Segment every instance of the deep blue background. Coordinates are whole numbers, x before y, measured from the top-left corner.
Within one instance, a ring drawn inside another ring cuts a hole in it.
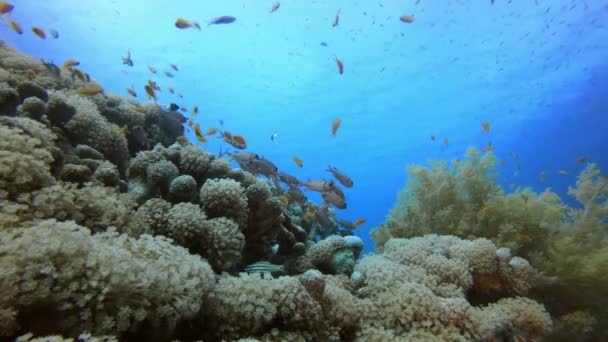
[[[6,19],[0,24],[0,38],[30,54],[60,63],[69,58],[79,59],[81,67],[109,91],[127,96],[125,87],[136,88],[140,101],[145,101],[143,86],[148,79],[156,80],[163,89],[159,101],[164,104],[175,102],[188,108],[198,104],[200,113],[195,119],[205,131],[223,119],[224,129],[246,136],[250,149],[271,159],[284,171],[304,179],[328,176],[324,169],[331,163],[351,175],[356,187],[347,191],[349,209],[339,212],[340,217],[353,220],[364,216],[368,222],[357,231],[366,241],[368,251],[372,250],[367,231],[383,221],[406,180],[405,165],[462,156],[467,146],[483,147],[491,140],[498,156],[507,162],[498,181],[504,185],[532,186],[537,191],[550,187],[564,197],[583,166],[575,161],[580,155],[608,170],[608,1],[582,0],[490,1],[282,1],[279,11],[268,14],[273,1],[156,1],[142,0],[116,1],[16,0],[12,18],[21,24],[26,32],[20,36],[9,30]],[[59,31],[60,39],[40,40],[29,31],[32,25]],[[177,29],[172,25],[178,16],[200,22],[203,31]],[[205,26],[211,18],[222,15],[234,15],[238,20],[231,25]],[[337,116],[344,120],[336,138],[330,138],[330,125]],[[127,50],[131,51],[135,66],[128,69],[120,63]],[[174,62],[181,68],[172,79],[161,74]],[[515,163],[507,152],[519,153],[522,171],[515,173]],[[334,55],[344,60],[345,74],[338,75]],[[399,15],[414,14],[417,20],[411,24],[400,22]],[[219,141],[214,139],[202,147],[217,153]],[[184,100],[168,93],[165,89],[170,86],[184,94]],[[337,9],[341,8],[340,25],[330,26]],[[298,156],[304,161],[304,168],[298,170],[291,157]],[[483,133],[481,122],[491,122],[490,134]],[[156,76],[147,71],[149,64],[160,71]],[[272,143],[269,138],[276,129],[279,139]],[[570,171],[571,176],[558,175],[560,169]],[[542,170],[547,174],[544,183],[538,177]]]

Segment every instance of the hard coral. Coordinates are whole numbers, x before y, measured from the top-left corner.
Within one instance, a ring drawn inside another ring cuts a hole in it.
[[[201,205],[206,214],[211,218],[220,217],[225,217],[234,220],[242,229],[246,227],[248,214],[247,198],[244,190],[238,182],[230,179],[208,179],[201,188],[200,193],[200,199]]]
[[[142,236],[138,240],[111,232],[93,235],[85,228],[71,223],[60,223],[50,219],[24,229],[11,229],[0,232],[3,241],[11,241],[0,245],[0,264],[5,273],[4,281],[0,283],[2,297],[0,331],[4,337],[26,330],[38,334],[51,332],[75,335],[82,331],[90,331],[96,334],[112,333],[123,334],[128,330],[132,333],[145,333],[141,329],[145,327],[168,338],[179,321],[192,318],[204,304],[203,295],[214,287],[213,273],[206,262],[161,237]]]

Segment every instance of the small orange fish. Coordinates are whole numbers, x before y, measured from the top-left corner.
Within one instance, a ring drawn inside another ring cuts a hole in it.
[[[486,132],[484,133],[489,133],[490,129],[490,123],[488,122],[483,122],[482,124],[483,130]]]
[[[233,146],[241,149],[245,149],[247,146],[246,141],[243,136],[238,135],[234,135],[232,140],[232,144]]]
[[[174,88],[173,87],[169,87],[168,89],[171,94],[174,94]]]
[[[565,176],[566,176],[570,175],[569,171],[565,170],[559,170],[559,174]]]
[[[103,88],[100,86],[96,84],[91,84],[84,87],[79,88],[76,92],[82,95],[95,95],[101,93],[103,93]]]
[[[131,96],[136,97],[137,97],[136,91],[134,89],[130,88],[126,88],[127,91]]]
[[[142,106],[136,105],[135,107],[134,105],[134,110],[141,113],[145,113],[146,112],[146,108]]]
[[[71,69],[72,67],[80,65],[80,62],[78,61],[73,59],[69,59],[64,62],[63,67],[67,69]]]
[[[222,133],[222,135],[225,141],[229,142],[230,141],[234,138],[233,137],[231,133],[227,131],[226,131]]]
[[[344,71],[344,64],[342,60],[337,57],[335,57],[335,61],[337,65],[339,74],[342,75]]]
[[[185,136],[181,135],[182,136],[178,136],[176,139],[179,144],[183,146],[189,145],[189,142]]]
[[[40,38],[44,40],[45,38],[46,40],[46,35],[43,29],[38,27],[32,27],[32,32],[38,36]]]
[[[194,123],[192,120],[188,120],[187,124],[188,124],[189,127],[192,127]]]
[[[271,8],[270,13],[272,13],[279,9],[280,5],[280,2],[276,1],[278,2],[273,3],[272,7]]]
[[[208,141],[207,140],[202,132],[199,124],[197,123],[194,128],[195,134],[197,138],[199,141],[204,143]]]
[[[183,112],[187,112],[188,111],[186,107],[180,107],[179,110]]]
[[[12,20],[10,20],[9,23],[10,26],[13,31],[20,35],[23,34],[23,31],[20,25],[16,22]]]
[[[180,29],[185,29],[194,27],[199,30],[201,29],[199,24],[196,22],[187,20],[182,18],[178,18],[175,22],[175,26]]]
[[[156,74],[157,73],[157,69],[155,67],[149,66],[148,67],[149,71],[153,73],[154,74]]]
[[[156,95],[155,90],[152,85],[148,84],[147,83],[144,87],[145,90],[148,96],[154,100],[155,103],[157,100],[157,99]]]
[[[584,164],[587,160],[587,158],[583,156],[579,157],[576,160],[577,163],[580,164]]]
[[[171,77],[171,78],[175,76],[169,71],[164,71],[164,73],[167,77]]]
[[[208,136],[211,136],[217,133],[217,128],[210,128],[207,133]]]
[[[483,148],[483,152],[488,152],[492,150],[493,148],[492,142],[488,142],[488,144]]]
[[[284,195],[283,195],[279,197],[280,201],[285,205],[289,205],[289,200],[288,196]]]
[[[171,68],[175,70],[175,71],[179,71],[178,66],[176,64],[170,63],[169,66],[170,64]]]
[[[84,82],[88,82],[87,77],[81,70],[74,68],[70,70],[80,81]]]
[[[341,9],[338,9],[336,14],[332,23],[332,27],[334,27],[338,26],[340,17]]]
[[[366,221],[366,219],[365,218],[361,218],[357,220],[353,223],[357,226],[359,226],[365,223]]]
[[[1,15],[9,13],[14,9],[14,5],[11,4],[7,2],[1,1],[0,2],[0,13]]]
[[[400,17],[400,20],[405,23],[413,23],[415,20],[415,16],[411,15],[404,15]]]
[[[336,118],[333,122],[331,132],[332,132],[332,136],[335,137],[338,130],[341,125],[342,120],[340,118]]]
[[[198,106],[194,106],[191,113],[192,116],[196,116],[198,113]]]
[[[294,162],[295,162],[298,167],[302,168],[303,166],[303,161],[299,158],[296,156],[295,156],[292,158]]]

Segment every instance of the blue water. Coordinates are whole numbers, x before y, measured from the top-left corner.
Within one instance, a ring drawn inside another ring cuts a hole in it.
[[[484,1],[282,1],[279,11],[268,14],[273,1],[116,1],[16,0],[12,16],[26,31],[21,37],[0,24],[0,38],[27,53],[60,63],[71,57],[81,61],[81,68],[102,84],[107,91],[125,95],[127,86],[137,90],[140,101],[145,101],[143,85],[151,78],[163,88],[158,101],[164,104],[172,102],[190,108],[197,104],[201,113],[195,118],[204,131],[213,126],[247,137],[249,149],[274,161],[281,169],[302,179],[328,177],[327,164],[334,165],[352,176],[356,185],[347,191],[348,208],[338,213],[344,219],[366,218],[368,222],[356,231],[366,240],[366,251],[374,250],[367,231],[383,222],[399,191],[406,183],[406,164],[424,164],[430,159],[460,158],[470,144],[482,149],[490,140],[499,158],[505,158],[506,166],[500,169],[499,182],[506,187],[512,183],[539,191],[549,186],[563,197],[583,166],[575,162],[581,155],[608,171],[608,1],[588,0]],[[172,25],[178,16],[200,22],[202,30],[179,30]],[[59,31],[59,39],[40,40],[30,30],[31,25]],[[205,26],[211,18],[223,15],[235,16],[237,21],[228,25]],[[330,136],[331,122],[338,116],[344,121],[335,139]],[[519,153],[522,171],[518,172],[507,152]],[[129,49],[135,65],[131,69],[120,62]],[[171,79],[161,73],[170,70],[169,63],[176,63],[180,69]],[[345,61],[344,75],[338,75],[334,55]],[[414,14],[417,21],[408,25],[398,19],[403,14]],[[216,153],[219,141],[212,139],[202,147]],[[337,9],[341,9],[340,25],[333,28],[331,24]],[[170,85],[184,95],[183,100],[166,92]],[[300,170],[291,159],[298,155],[305,163]],[[492,123],[489,135],[480,126],[483,121]],[[148,66],[158,68],[159,75],[150,74]],[[269,136],[276,130],[279,136],[273,143]],[[572,176],[558,175],[560,169],[568,170]],[[540,171],[546,172],[546,181],[539,180]]]

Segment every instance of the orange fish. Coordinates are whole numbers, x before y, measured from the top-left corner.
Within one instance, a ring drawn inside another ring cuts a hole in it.
[[[126,88],[127,91],[131,96],[136,97],[137,97],[136,91],[131,88]]]
[[[483,130],[487,133],[489,133],[490,129],[490,123],[488,122],[483,122],[482,124]]]
[[[194,106],[191,113],[192,116],[196,116],[198,113],[198,106]]]
[[[404,15],[400,17],[400,20],[405,23],[413,23],[415,21],[415,17],[412,15]]]
[[[192,120],[188,120],[187,124],[188,124],[189,127],[192,127],[194,123]]]
[[[182,135],[180,137],[179,135],[176,139],[179,143],[179,144],[183,146],[188,145],[189,145],[189,143],[187,139],[187,138]]]
[[[210,128],[207,133],[208,136],[211,136],[215,134],[216,132],[217,134],[217,128]]]
[[[342,120],[340,118],[336,118],[333,122],[331,132],[332,130],[332,136],[335,137],[338,130],[341,125]]]
[[[271,8],[270,13],[272,13],[279,9],[280,5],[280,1],[279,3],[278,1],[274,3]]]
[[[9,24],[12,30],[18,34],[23,34],[23,31],[20,25],[16,22],[12,20],[10,20]]]
[[[69,59],[64,62],[63,67],[67,69],[71,69],[72,67],[80,65],[80,62],[78,61],[73,59]]]
[[[74,68],[70,70],[80,81],[84,82],[88,82],[88,79],[86,75],[81,70]]]
[[[164,71],[164,73],[167,77],[171,77],[171,78],[175,76],[170,72],[168,71]]]
[[[91,84],[80,88],[76,91],[80,94],[85,95],[95,95],[103,92],[103,88],[100,86],[96,84]]]
[[[46,35],[43,29],[42,29],[38,27],[32,27],[32,32],[38,36],[40,38],[44,40],[45,38],[46,40]]]
[[[247,146],[246,141],[243,136],[238,135],[234,135],[232,140],[232,144],[233,146],[241,149],[245,149]]]
[[[148,84],[147,83],[144,87],[145,90],[148,96],[154,100],[155,103],[157,100],[157,99],[156,95],[155,90],[152,85]]]
[[[222,135],[225,141],[230,142],[228,141],[232,141],[233,137],[231,133],[227,131],[226,131],[222,133]]]
[[[9,13],[14,9],[14,5],[11,4],[7,2],[1,1],[0,2],[0,13],[1,15]]]
[[[337,65],[339,74],[342,75],[344,71],[344,65],[342,60],[337,57],[335,57],[335,61]]]
[[[298,167],[302,168],[303,166],[303,161],[299,158],[296,156],[295,156],[292,158],[294,162],[295,162]]]
[[[289,197],[285,195],[283,195],[279,197],[280,201],[285,205],[289,205]]]
[[[577,163],[580,164],[584,164],[587,160],[587,158],[583,156],[579,157],[576,160]]]
[[[174,88],[170,87],[168,89],[171,94],[174,94]]]
[[[182,18],[178,18],[175,22],[175,26],[180,29],[185,29],[194,27],[199,30],[201,29],[199,24],[196,22],[187,20]]]
[[[207,142],[207,140],[202,132],[199,124],[197,123],[194,128],[195,134],[197,138],[200,142]]]
[[[366,221],[366,219],[365,218],[361,218],[357,220],[353,223],[357,226],[359,226],[365,223]]]
[[[155,74],[157,73],[157,69],[155,67],[149,66],[148,67],[149,71]]]
[[[334,27],[338,26],[339,22],[340,15],[341,11],[341,9],[338,9],[334,19],[332,23],[332,27]]]
[[[492,150],[493,149],[492,142],[488,142],[488,144],[483,148],[483,152],[488,152]]]
[[[179,70],[176,64],[170,63],[172,64],[169,64],[171,67],[172,68],[176,71],[180,71]]]

